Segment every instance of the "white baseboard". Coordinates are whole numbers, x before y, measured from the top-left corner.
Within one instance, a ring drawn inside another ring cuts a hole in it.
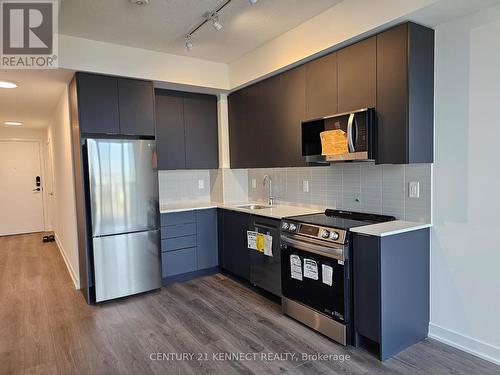
[[[80,289],[79,281],[77,275],[76,271],[73,268],[71,264],[67,258],[66,253],[56,233],[54,233],[55,240],[59,250],[65,263],[71,278],[74,284],[76,289]]]
[[[456,332],[431,323],[429,325],[429,337],[437,340],[451,346],[459,349],[496,364],[500,365],[500,348],[498,347]]]

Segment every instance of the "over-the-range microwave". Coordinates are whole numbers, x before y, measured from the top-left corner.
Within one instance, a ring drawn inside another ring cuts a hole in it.
[[[366,108],[357,110],[302,122],[302,153],[307,163],[328,163],[342,161],[369,161],[375,159],[375,137],[376,113],[374,108]],[[327,155],[322,155],[321,133],[328,130],[341,130],[347,134],[347,153]]]

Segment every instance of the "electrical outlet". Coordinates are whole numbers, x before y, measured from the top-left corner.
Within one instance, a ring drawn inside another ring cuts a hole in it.
[[[252,178],[251,182],[253,190],[254,189],[256,189],[256,184],[257,186],[256,182],[256,179],[254,178]]]
[[[417,181],[413,181],[408,183],[408,194],[409,198],[419,198],[419,182]]]
[[[198,187],[200,190],[204,189],[204,181],[203,179],[199,179],[198,182]]]
[[[303,180],[303,191],[304,193],[308,193],[309,191],[309,181],[307,180]]]

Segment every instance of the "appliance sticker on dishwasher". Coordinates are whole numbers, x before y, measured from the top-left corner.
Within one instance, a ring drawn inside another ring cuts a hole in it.
[[[304,277],[306,277],[314,280],[318,280],[318,267],[316,261],[309,259],[304,258]]]
[[[291,278],[294,279],[301,281],[303,280],[302,277],[302,266],[300,257],[297,255],[292,255],[294,254],[290,255],[291,274]]]
[[[273,237],[270,235],[263,235],[264,239],[264,243],[263,250],[264,254],[267,256],[273,257],[272,247]]]
[[[258,233],[254,231],[247,231],[247,238],[248,248],[251,249],[257,250],[257,235]]]
[[[332,267],[328,265],[322,264],[322,282],[327,285],[332,286],[333,282],[333,269]]]

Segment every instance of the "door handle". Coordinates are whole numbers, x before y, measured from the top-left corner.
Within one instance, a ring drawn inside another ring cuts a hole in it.
[[[344,260],[344,252],[343,247],[336,248],[331,248],[302,241],[300,241],[281,235],[281,245],[287,245],[293,248],[307,252],[313,253],[319,255],[340,260]]]
[[[38,188],[33,189],[33,191],[39,191],[37,192],[41,191],[41,188],[38,187]]]
[[[353,125],[357,126],[354,112],[349,115],[347,131],[348,144],[349,152],[355,152],[355,147],[353,139]]]

